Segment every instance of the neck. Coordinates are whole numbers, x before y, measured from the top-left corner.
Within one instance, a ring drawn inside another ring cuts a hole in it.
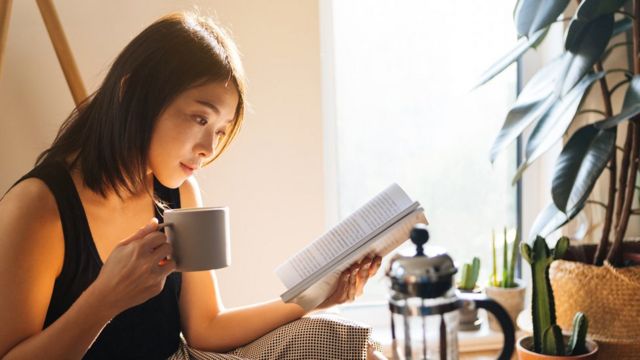
[[[120,191],[120,196],[113,190],[108,191],[104,196],[99,193],[94,191],[86,186],[84,182],[83,175],[79,168],[77,166],[69,170],[77,190],[84,202],[88,202],[92,204],[98,204],[105,207],[113,209],[119,209],[123,208],[128,204],[135,201],[151,200],[150,193],[153,194],[153,174],[151,171],[147,171],[145,182],[146,190],[144,187],[140,187],[132,193],[125,190]]]

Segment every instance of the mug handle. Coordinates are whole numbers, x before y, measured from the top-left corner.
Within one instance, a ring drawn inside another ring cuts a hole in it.
[[[467,300],[473,302],[477,308],[482,308],[492,313],[498,321],[501,327],[504,336],[503,339],[503,345],[502,352],[498,355],[498,360],[510,360],[513,354],[515,342],[515,330],[514,325],[510,317],[504,308],[498,303],[482,294],[478,294],[460,293],[458,296],[464,300]]]
[[[159,231],[166,227],[170,227],[173,226],[173,223],[169,223],[171,222],[167,223],[163,223],[159,224],[156,231]],[[170,256],[167,256],[167,260],[168,260],[172,259],[172,255],[168,255]]]
[[[162,230],[163,228],[172,226],[174,224],[172,223],[162,223],[158,225],[157,230],[158,231]]]

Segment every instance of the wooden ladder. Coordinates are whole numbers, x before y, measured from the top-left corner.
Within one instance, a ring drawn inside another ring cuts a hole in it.
[[[75,61],[56,11],[52,0],[35,0],[38,6],[60,64],[73,98],[75,105],[78,106],[87,96],[86,90],[83,83]],[[0,0],[0,75],[2,70],[2,63],[9,25],[12,0]]]

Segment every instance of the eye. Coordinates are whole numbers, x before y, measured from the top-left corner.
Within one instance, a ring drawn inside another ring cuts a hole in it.
[[[208,118],[204,116],[197,115],[195,116],[194,117],[195,120],[199,125],[204,126],[208,124]]]

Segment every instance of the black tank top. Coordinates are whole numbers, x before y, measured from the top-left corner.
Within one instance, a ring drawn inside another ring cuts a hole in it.
[[[62,270],[55,282],[43,329],[47,327],[67,311],[80,295],[96,278],[103,265],[92,237],[84,209],[72,179],[64,163],[57,161],[50,161],[37,166],[17,182],[30,178],[37,178],[43,181],[55,197],[64,234],[65,252]],[[181,273],[175,272],[168,276],[162,292],[144,303],[128,309],[118,315],[108,323],[85,355],[83,359],[165,359],[177,351],[180,341],[180,330],[179,300],[181,285]],[[154,193],[172,208],[180,208],[179,190],[166,188],[154,178]],[[155,216],[162,222],[162,211],[156,207]]]

